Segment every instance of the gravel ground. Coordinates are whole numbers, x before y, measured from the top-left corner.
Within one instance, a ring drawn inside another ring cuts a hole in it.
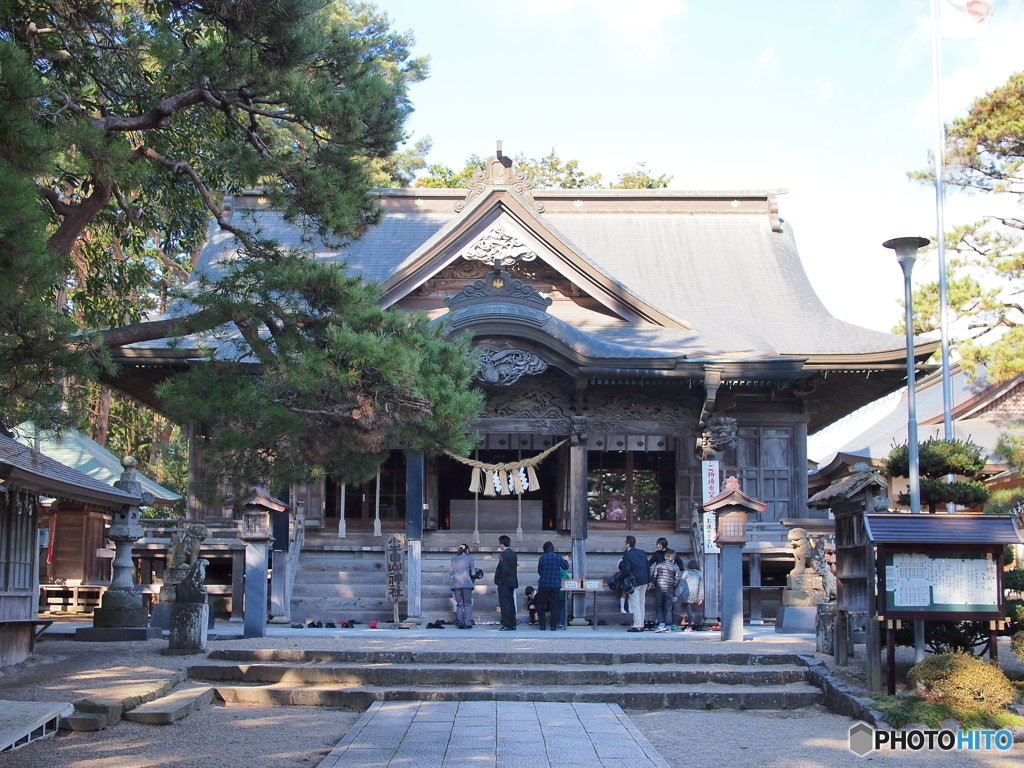
[[[273,708],[214,705],[171,726],[153,727],[124,721],[99,733],[66,733],[0,756],[0,768],[246,768],[316,766],[359,718],[358,712],[299,707]],[[1024,745],[1016,744],[1009,752],[958,752],[878,753],[860,759],[847,750],[847,732],[853,721],[816,707],[786,712],[668,710],[656,712],[630,711],[630,718],[672,766],[687,766],[713,759],[732,768],[826,768],[894,762],[998,768],[1022,763]],[[512,637],[480,629],[467,638],[467,633],[363,631],[331,636],[317,634],[212,642],[209,648],[389,649],[394,650],[560,650],[623,651],[639,649],[733,652],[813,652],[813,644],[806,640],[774,638],[761,642],[721,643],[716,635],[699,638],[645,634],[640,637],[611,632],[519,633]],[[44,639],[32,661],[0,671],[0,699],[71,701],[88,693],[115,692],[130,687],[129,676],[140,681],[157,679],[201,660],[202,656],[166,657],[158,654],[167,641],[91,644]],[[1008,671],[1024,672],[1008,648],[1001,648],[1001,659]],[[855,660],[842,674],[854,678],[862,664]],[[911,649],[900,649],[900,667],[909,666]]]

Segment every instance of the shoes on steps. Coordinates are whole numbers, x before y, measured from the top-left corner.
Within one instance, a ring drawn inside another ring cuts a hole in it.
[[[635,626],[628,629],[627,628],[627,632],[643,632],[644,630],[640,627],[635,627]]]

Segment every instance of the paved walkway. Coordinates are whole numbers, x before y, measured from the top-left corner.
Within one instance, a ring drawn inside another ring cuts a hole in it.
[[[379,702],[372,704],[336,747],[320,764],[318,768],[477,768],[540,768],[544,766],[570,766],[574,768],[670,768],[616,704],[517,702],[486,702]]]

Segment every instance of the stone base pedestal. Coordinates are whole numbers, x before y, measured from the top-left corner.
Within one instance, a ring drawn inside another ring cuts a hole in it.
[[[793,606],[781,605],[779,610],[775,628],[776,633],[793,634],[815,634],[817,606]]]
[[[149,623],[149,613],[146,607],[136,607],[114,608],[100,607],[95,609],[93,615],[93,626],[97,628],[101,627],[120,628],[145,628]]]
[[[182,652],[199,653],[205,651],[208,637],[209,607],[206,603],[172,603],[170,615],[169,652]]]
[[[162,629],[155,627],[147,627],[85,627],[77,629],[75,633],[75,641],[98,642],[143,641],[162,637]]]
[[[804,606],[815,607],[824,600],[825,594],[822,581],[822,576],[818,574],[810,574],[794,575],[790,574],[787,578],[787,588],[782,593],[782,606]]]

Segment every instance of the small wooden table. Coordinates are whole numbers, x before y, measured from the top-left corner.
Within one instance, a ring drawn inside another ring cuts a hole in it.
[[[579,594],[583,595],[582,603],[584,610],[584,616],[575,618],[582,618],[586,619],[586,598],[588,594],[593,596],[593,619],[591,623],[592,629],[597,630],[597,596],[601,589],[567,588],[562,590],[565,596],[566,622],[566,628],[567,630],[570,603],[572,595]]]

